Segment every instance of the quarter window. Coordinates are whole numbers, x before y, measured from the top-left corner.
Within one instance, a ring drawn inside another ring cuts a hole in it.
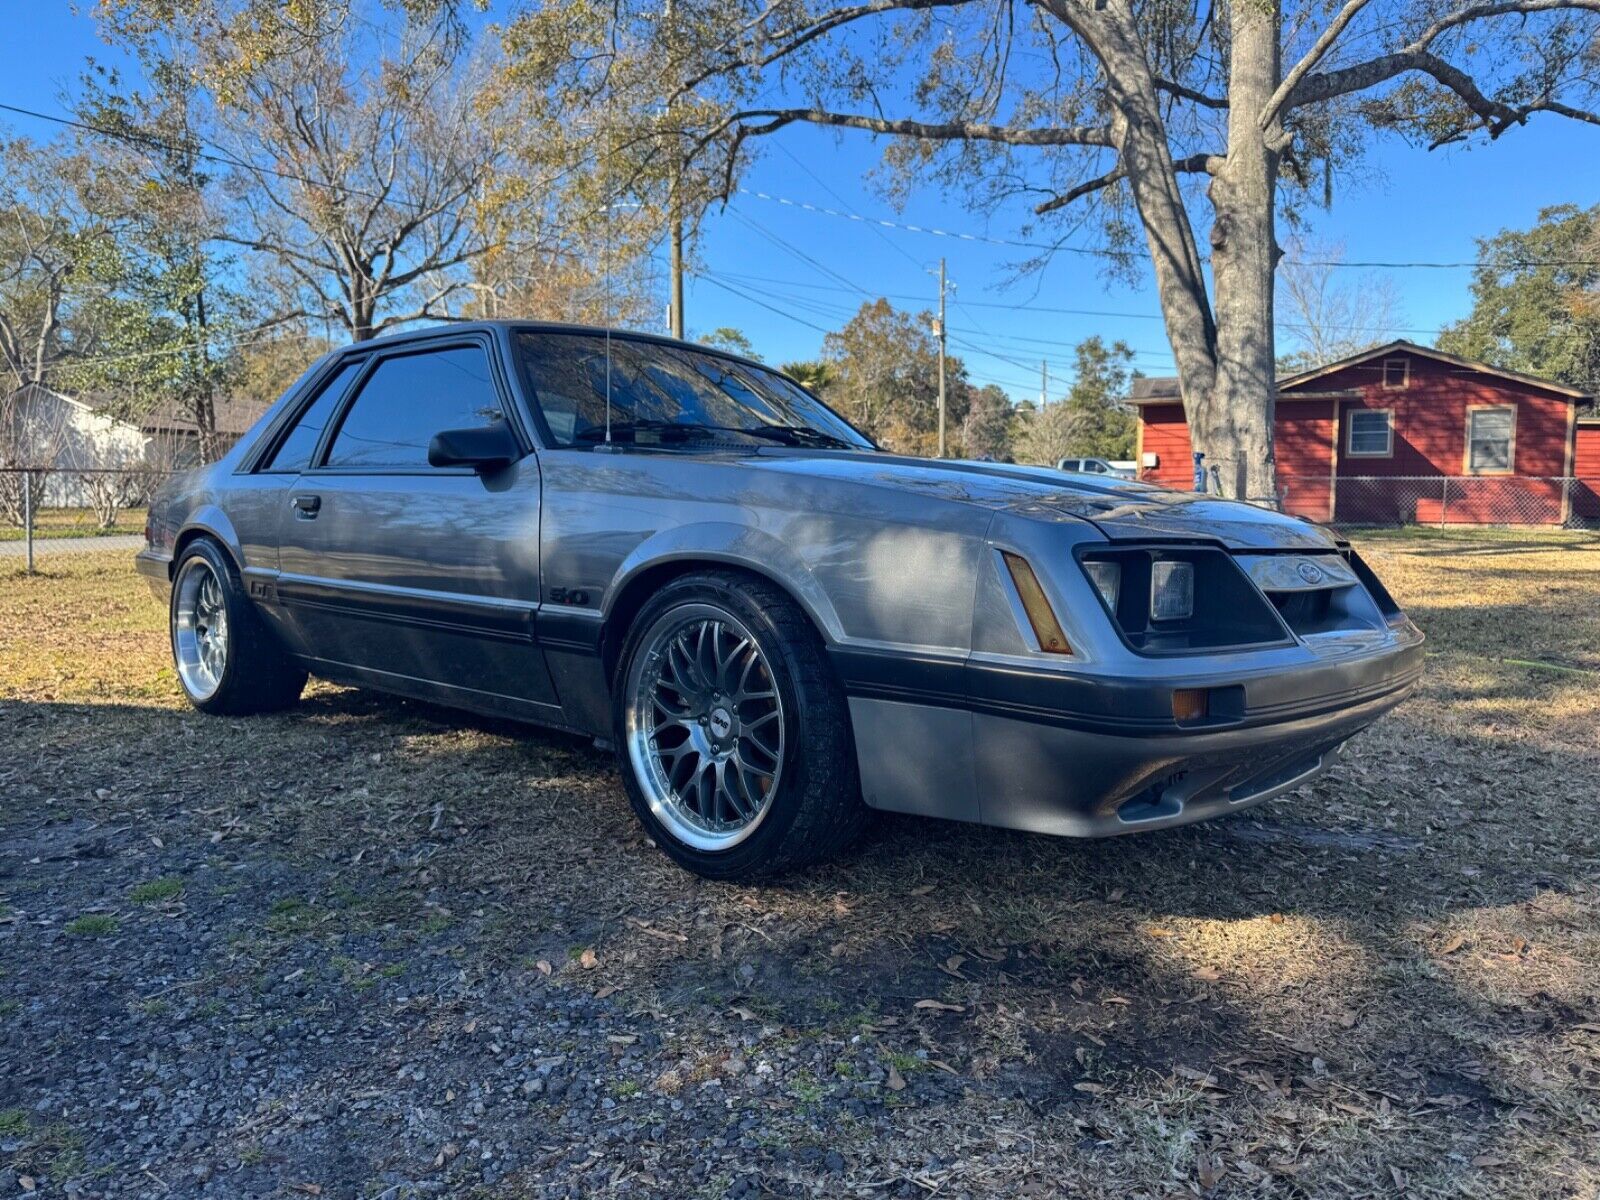
[[[342,364],[295,423],[263,469],[270,472],[297,472],[307,469],[322,433],[364,360],[353,360]]]
[[[485,350],[479,346],[458,346],[447,349],[395,356],[381,361],[367,379],[348,410],[331,447],[326,465],[335,467],[426,469],[428,445],[434,435],[446,430],[487,426],[504,419]]]
[[[1470,472],[1511,472],[1514,450],[1515,408],[1505,407],[1470,410],[1468,414],[1468,467]]]
[[[1383,369],[1383,388],[1391,390],[1407,388],[1409,380],[1409,359],[1403,358],[1393,358],[1384,360]]]
[[[1378,410],[1352,410],[1349,417],[1346,453],[1353,457],[1389,457],[1392,453],[1392,410],[1382,409]]]

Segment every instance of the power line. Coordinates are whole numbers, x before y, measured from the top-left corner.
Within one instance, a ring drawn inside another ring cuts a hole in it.
[[[223,151],[212,143],[197,140],[190,142],[177,142],[144,132],[111,129],[75,119],[51,115],[0,101],[0,111],[6,111],[135,145],[189,154],[204,161],[230,166],[303,184],[307,186],[342,192],[421,211],[426,207],[400,197],[386,196],[347,185],[335,184],[296,173],[253,164]],[[211,150],[202,149],[209,145]]]
[[[975,300],[963,302],[967,305],[1013,312],[1102,317],[1116,319],[1129,319],[1161,322],[1166,319],[1160,314],[1062,307],[1033,304]],[[839,291],[850,290],[815,282],[791,280],[742,272],[720,271],[724,277],[796,288]],[[1437,327],[1340,326],[1350,333],[1413,333],[1434,336],[1440,331]],[[1279,329],[1310,330],[1313,326],[1300,322],[1278,320],[1274,323]],[[884,298],[916,301],[925,299],[918,294],[883,292]],[[1020,335],[992,334],[988,336],[1023,340]]]
[[[738,187],[739,194],[811,212],[887,229],[947,238],[968,242],[1083,255],[1104,258],[1123,258],[1119,252],[1090,247],[1065,246],[1053,243],[1001,238],[903,222],[833,208],[745,187]],[[1449,261],[1309,260],[1284,258],[1283,262],[1290,265],[1332,268],[1389,269],[1474,269],[1485,266],[1507,269],[1568,266],[1575,267],[1600,267],[1600,259],[1511,259],[1489,262],[1482,260]]]

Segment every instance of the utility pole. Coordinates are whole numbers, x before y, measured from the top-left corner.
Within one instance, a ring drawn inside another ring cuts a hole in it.
[[[1042,410],[1048,404],[1048,389],[1049,383],[1048,364],[1048,360],[1041,360],[1041,376],[1040,409]]]
[[[685,324],[683,278],[683,262],[684,236],[681,195],[683,167],[681,156],[673,171],[670,202],[670,286],[669,319],[671,337],[685,339]],[[669,32],[673,32],[673,23],[675,16],[675,0],[666,0],[663,12],[663,21]]]
[[[673,337],[682,340],[685,336],[683,261],[684,233],[680,207],[677,200],[678,182],[675,178],[673,192],[673,210],[671,215],[670,260],[671,283],[670,298],[670,332]]]
[[[937,328],[939,347],[938,380],[938,458],[946,457],[946,323],[945,313],[946,279],[945,259],[941,257],[939,267],[939,314]]]

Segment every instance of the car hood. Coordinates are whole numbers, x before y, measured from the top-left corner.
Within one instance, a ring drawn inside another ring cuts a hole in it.
[[[1100,480],[1044,468],[955,460],[935,460],[876,453],[778,451],[762,451],[753,458],[762,468],[901,490],[1046,520],[1079,519],[1094,523],[1111,541],[1174,538],[1210,539],[1233,549],[1325,550],[1337,547],[1331,533],[1307,521],[1258,506],[1126,480]]]

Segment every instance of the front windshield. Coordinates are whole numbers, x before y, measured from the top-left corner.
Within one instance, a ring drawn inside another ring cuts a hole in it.
[[[614,336],[610,340],[610,434],[612,442],[658,445],[710,439],[761,444],[787,444],[869,450],[873,444],[801,387],[774,372],[717,355],[680,347]],[[603,335],[521,331],[516,338],[521,365],[555,446],[591,446],[606,440],[607,340]]]

